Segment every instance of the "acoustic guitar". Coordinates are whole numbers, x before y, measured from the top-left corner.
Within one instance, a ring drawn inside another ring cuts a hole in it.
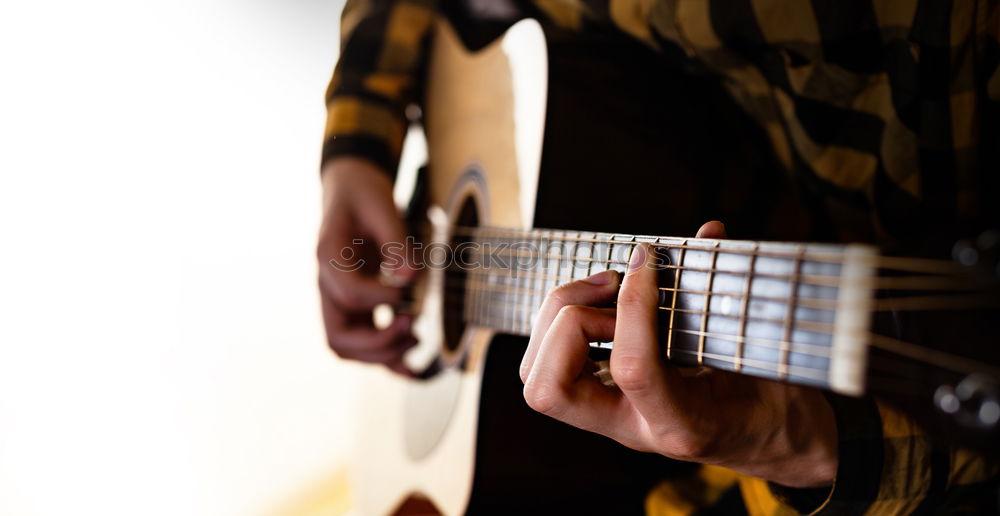
[[[558,423],[537,432],[521,424],[531,416],[497,417],[493,403],[522,404],[516,366],[522,348],[508,345],[513,336],[529,336],[535,311],[552,287],[607,269],[624,270],[631,250],[638,242],[650,242],[660,255],[663,350],[666,359],[681,366],[704,367],[824,389],[847,396],[878,395],[896,401],[933,427],[989,452],[996,452],[1000,367],[979,357],[964,356],[910,338],[913,332],[892,330],[902,321],[931,341],[938,333],[918,324],[936,311],[952,314],[933,327],[964,327],[988,350],[1000,344],[996,329],[981,326],[982,312],[997,309],[996,277],[960,260],[976,254],[978,264],[996,243],[987,236],[959,250],[959,261],[886,256],[873,246],[717,240],[534,228],[547,99],[545,37],[537,23],[528,19],[513,26],[502,38],[477,52],[467,50],[448,22],[437,23],[427,75],[425,114],[429,166],[418,181],[409,210],[415,232],[423,236],[425,272],[413,290],[416,334],[422,343],[409,359],[422,377],[409,380],[372,367],[366,374],[354,479],[358,512],[366,514],[441,512],[449,515],[500,507],[514,496],[553,490],[566,493],[563,502],[597,510],[608,496],[631,489],[638,497],[652,482],[638,478],[638,470],[681,468],[665,459],[625,451],[607,439],[560,432]],[[595,355],[614,343],[593,343]],[[521,500],[521,508],[544,508]]]

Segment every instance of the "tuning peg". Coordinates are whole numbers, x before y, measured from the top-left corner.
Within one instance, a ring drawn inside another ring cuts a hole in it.
[[[963,265],[971,267],[976,266],[979,262],[979,251],[975,245],[969,240],[960,240],[953,245],[952,254],[954,260]]]
[[[988,274],[993,274],[1000,278],[1000,230],[987,230],[974,239],[963,239],[955,243],[952,249],[952,256],[955,261],[967,267],[977,269]]]
[[[959,423],[965,426],[987,430],[992,429],[1000,422],[1000,395],[996,381],[989,377],[981,374],[972,374],[963,379],[957,386],[943,385],[939,386],[934,395],[934,402],[938,409],[945,413],[953,415]]]

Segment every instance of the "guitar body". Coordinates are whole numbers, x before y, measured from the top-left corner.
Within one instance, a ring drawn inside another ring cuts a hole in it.
[[[401,512],[421,512],[427,500],[443,514],[465,513],[472,493],[481,391],[488,351],[495,333],[490,329],[465,327],[458,338],[446,334],[444,269],[428,268],[418,289],[422,300],[414,329],[421,344],[416,354],[425,356],[422,367],[438,362],[440,371],[425,380],[407,380],[383,371],[369,371],[361,425],[363,435],[356,468],[357,507],[362,514],[389,514],[403,508]],[[463,208],[474,210],[473,220],[519,228],[529,228],[532,221],[521,216],[534,210],[533,204],[522,206],[521,183],[537,176],[544,114],[545,70],[544,55],[533,73],[540,96],[530,118],[517,121],[534,128],[536,141],[533,164],[527,156],[524,172],[518,167],[513,106],[513,76],[504,46],[517,37],[516,32],[474,54],[466,51],[449,25],[441,21],[436,32],[428,78],[425,125],[432,171],[419,179],[422,199],[417,209],[430,215],[420,223],[426,241],[446,243],[448,227],[458,221]],[[545,44],[528,33],[522,45]],[[540,38],[540,28],[526,24],[526,28]]]
[[[365,391],[358,414],[360,439],[354,450],[353,482],[359,514],[452,514],[509,511],[544,513],[558,510],[585,513],[642,513],[644,495],[657,479],[679,466],[661,457],[631,451],[606,438],[578,430],[531,411],[523,401],[517,370],[527,339],[497,333],[492,329],[461,325],[463,300],[449,297],[445,269],[428,266],[415,290],[418,316],[414,325],[420,344],[410,357],[413,369],[431,371],[421,379],[405,379],[381,369],[365,368],[361,382]],[[446,21],[438,24],[429,65],[424,125],[427,136],[430,169],[421,172],[411,211],[424,244],[453,242],[449,227],[471,225],[529,229],[533,225],[546,110],[546,64],[544,35],[536,22],[527,19],[513,26],[501,39],[476,52],[467,51]],[[601,497],[594,497],[593,485],[600,485]]]

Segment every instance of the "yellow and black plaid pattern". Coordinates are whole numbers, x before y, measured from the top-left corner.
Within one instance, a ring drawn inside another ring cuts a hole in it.
[[[703,466],[694,477],[659,486],[647,499],[647,513],[659,515],[692,515],[718,512],[771,516],[799,514],[854,514],[867,516],[958,512],[972,514],[987,513],[996,507],[997,485],[1000,466],[964,449],[949,449],[935,443],[908,418],[883,404],[832,395],[827,396],[835,411],[839,432],[839,461],[837,478],[833,487],[824,489],[789,489],[712,466]]]
[[[999,0],[538,0],[520,0],[526,11],[562,28],[613,27],[655,48],[678,47],[707,72],[717,75],[740,106],[764,128],[776,156],[790,174],[824,204],[843,240],[889,241],[974,219],[998,225],[996,201],[983,194],[1000,186],[1000,6]],[[650,514],[700,514],[724,509],[753,514],[790,514],[813,511],[834,514],[892,514],[927,512],[939,507],[976,513],[978,507],[996,507],[997,466],[972,453],[935,444],[909,419],[870,400],[853,400],[830,395],[840,432],[840,464],[835,487],[824,490],[790,490],[715,467],[703,467],[693,476],[662,485],[646,501]],[[323,161],[339,155],[361,155],[394,174],[407,124],[405,109],[417,101],[425,48],[439,4],[434,0],[349,0],[342,18],[342,54],[327,94],[328,117]]]
[[[677,46],[707,71],[720,77],[735,100],[763,126],[779,162],[825,206],[842,239],[881,242],[904,240],[929,228],[957,227],[983,218],[984,210],[995,225],[1000,219],[984,191],[994,191],[1000,166],[1000,2],[996,0],[874,0],[793,2],[778,0],[519,0],[525,11],[563,28],[613,27],[656,48]],[[364,155],[393,174],[406,128],[405,108],[416,101],[423,54],[435,12],[462,3],[430,0],[350,0],[343,13],[343,53],[327,95],[329,117],[323,159],[342,154]]]

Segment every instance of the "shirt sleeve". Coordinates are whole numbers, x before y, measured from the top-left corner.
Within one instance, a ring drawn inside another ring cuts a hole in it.
[[[715,466],[703,466],[690,475],[662,482],[646,499],[647,515],[679,515],[715,512],[769,516],[804,514],[819,515],[846,514],[871,515],[897,515],[945,512],[982,513],[996,510],[996,495],[1000,479],[1000,468],[997,463],[966,449],[947,447],[931,440],[912,420],[888,406],[870,399],[854,399],[830,394],[828,398],[834,410],[839,430],[838,470],[834,485],[828,488],[794,489],[781,486]]]
[[[997,464],[969,450],[949,447],[933,440],[911,419],[885,404],[869,399],[856,399],[830,394],[828,398],[833,406],[839,430],[838,468],[837,479],[825,498],[816,496],[816,490],[790,489],[746,477],[741,480],[748,507],[769,507],[770,510],[756,512],[760,514],[808,513],[817,515],[836,514],[898,515],[938,511],[943,509],[975,512],[995,509],[997,488],[1000,472]]]
[[[341,28],[341,53],[326,95],[327,118],[322,155],[323,164],[336,156],[351,155],[366,158],[394,177],[408,124],[405,110],[417,101],[421,72],[437,6],[436,0],[348,0],[342,13]]]

